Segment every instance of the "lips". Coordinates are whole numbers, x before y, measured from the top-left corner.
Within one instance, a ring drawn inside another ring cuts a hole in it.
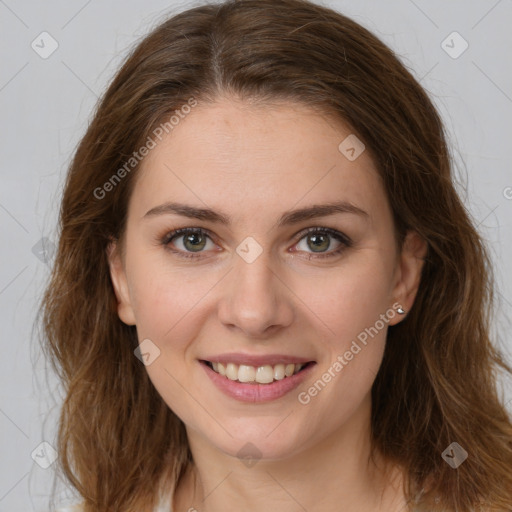
[[[202,361],[218,374],[223,376],[230,380],[245,383],[250,383],[269,384],[275,381],[290,377],[303,369],[308,364],[314,362],[310,359],[296,356],[281,354],[271,354],[261,355],[237,353],[226,353],[224,354],[211,356],[206,358]]]
[[[297,368],[294,363],[287,363],[294,366],[294,373],[277,380],[273,378],[271,382],[266,383],[262,383],[254,381],[243,382],[237,379],[233,380],[224,375],[221,375],[218,371],[220,363],[216,362],[217,366],[217,372],[213,368],[213,362],[209,362],[205,360],[199,360],[200,365],[204,370],[206,374],[217,389],[227,396],[238,401],[255,403],[272,401],[284,397],[296,388],[308,378],[316,365],[314,361],[299,363],[300,369]],[[277,366],[284,364],[279,362],[277,365],[262,365],[269,366],[275,371]],[[247,365],[238,365],[238,377],[240,373],[240,366],[249,366]],[[226,363],[226,368],[230,365],[235,363]],[[270,380],[270,374],[267,379]]]

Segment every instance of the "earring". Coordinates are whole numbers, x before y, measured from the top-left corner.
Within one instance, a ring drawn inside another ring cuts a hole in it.
[[[397,310],[397,313],[401,315],[405,314],[405,310],[400,306]]]

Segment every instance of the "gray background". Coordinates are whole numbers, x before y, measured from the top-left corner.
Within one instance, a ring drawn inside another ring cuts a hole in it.
[[[50,269],[52,244],[56,241],[56,222],[62,183],[75,146],[83,134],[94,106],[128,50],[166,15],[200,3],[155,0],[107,2],[97,0],[45,1],[0,0],[1,65],[0,70],[0,105],[2,120],[0,210],[1,243],[0,288],[1,349],[0,428],[1,433],[0,512],[48,510],[48,497],[52,485],[54,464],[45,469],[39,465],[51,462],[51,450],[42,451],[41,441],[55,445],[55,424],[62,395],[39,350],[33,319]],[[512,68],[509,57],[512,46],[512,2],[508,0],[453,1],[395,0],[389,2],[342,0],[323,2],[363,24],[394,49],[433,98],[445,122],[457,167],[461,194],[490,247],[495,266],[499,300],[495,328],[496,342],[512,362],[512,344],[509,319],[512,306],[512,268],[505,264],[512,249],[512,175],[511,170]],[[58,44],[57,50],[44,60],[32,47],[32,41],[40,53],[52,49],[49,36],[38,36],[46,30]],[[512,410],[512,381],[502,378],[506,406]],[[464,43],[454,30],[470,45],[460,56]],[[62,500],[70,492],[61,489]]]

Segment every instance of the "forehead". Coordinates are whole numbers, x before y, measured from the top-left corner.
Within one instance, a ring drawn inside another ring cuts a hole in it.
[[[171,200],[191,203],[245,216],[246,220],[267,214],[277,213],[295,206],[347,200],[369,210],[386,208],[387,202],[380,178],[368,151],[364,150],[354,159],[347,158],[345,148],[357,142],[350,130],[342,123],[299,104],[283,103],[270,106],[253,105],[230,99],[223,99],[215,103],[198,105],[164,136],[143,160],[132,196],[133,207],[138,218],[155,205]]]

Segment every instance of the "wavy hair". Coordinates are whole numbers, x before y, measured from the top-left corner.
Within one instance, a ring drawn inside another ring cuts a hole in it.
[[[485,510],[512,510],[512,423],[497,389],[498,370],[512,370],[491,340],[493,293],[492,266],[482,239],[456,191],[452,160],[442,121],[428,95],[391,49],[365,28],[337,11],[302,0],[243,0],[197,6],[166,19],[133,49],[103,95],[70,164],[64,187],[59,220],[59,239],[55,263],[41,305],[45,352],[62,381],[66,395],[59,422],[58,447],[60,466],[68,480],[83,498],[85,512],[150,511],[155,506],[160,485],[174,490],[191,459],[184,425],[160,397],[133,352],[137,344],[136,329],[119,321],[106,252],[110,239],[123,240],[128,203],[139,164],[126,169],[122,179],[112,185],[112,175],[125,164],[164,120],[192,99],[206,104],[227,93],[262,104],[280,100],[306,105],[341,121],[365,143],[383,180],[393,214],[399,244],[408,228],[417,231],[429,244],[416,301],[404,322],[389,328],[383,361],[372,388],[372,447],[407,470],[403,489],[410,502],[427,510],[467,512],[485,504]],[[468,452],[468,459],[455,470],[440,455],[454,440]]]

